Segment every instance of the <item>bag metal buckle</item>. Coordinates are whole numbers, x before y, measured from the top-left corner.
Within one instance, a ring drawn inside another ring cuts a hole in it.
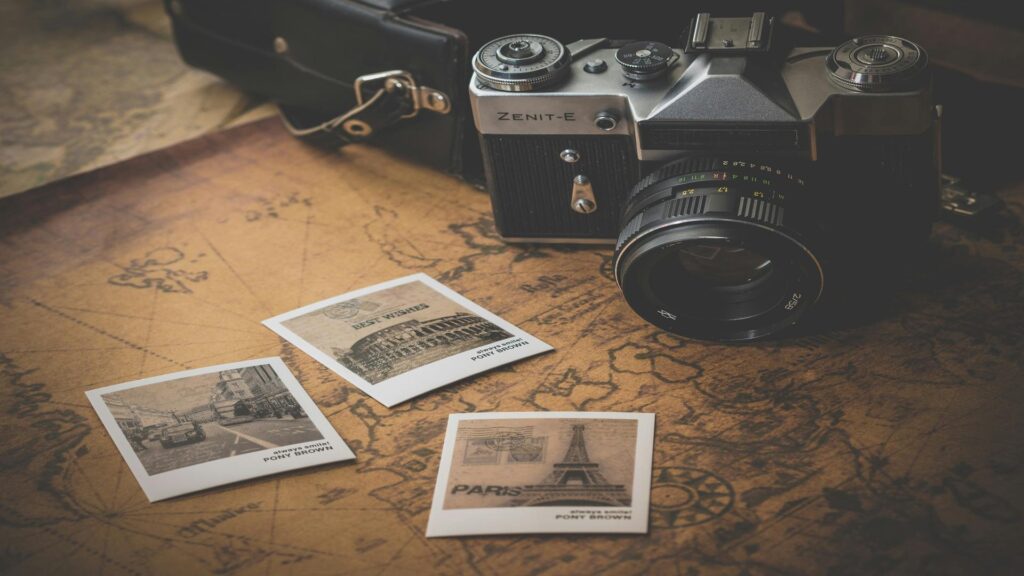
[[[441,91],[425,86],[417,85],[411,73],[404,70],[392,70],[359,76],[354,83],[354,89],[358,107],[364,106],[364,89],[367,84],[382,83],[381,89],[390,93],[396,90],[404,91],[408,94],[411,105],[411,111],[400,118],[413,118],[422,109],[441,114],[448,114],[451,109],[451,99]]]
[[[365,138],[372,134],[374,128],[362,120],[353,117],[385,96],[398,93],[408,99],[410,111],[400,116],[399,119],[414,118],[422,108],[440,114],[448,114],[451,109],[451,99],[442,92],[429,87],[417,85],[412,74],[404,70],[391,70],[361,76],[356,79],[353,86],[357,105],[347,113],[337,119],[335,125],[340,125],[343,130],[351,136],[359,138]],[[379,86],[368,99],[363,94],[375,86]]]
[[[297,137],[306,137],[323,132],[331,133],[340,128],[353,141],[362,140],[372,135],[375,130],[384,126],[372,126],[359,115],[386,99],[397,97],[408,102],[408,110],[396,118],[400,120],[414,117],[422,110],[427,110],[434,113],[447,114],[451,111],[451,99],[441,91],[425,86],[418,85],[410,72],[403,70],[391,70],[361,76],[356,79],[353,85],[357,105],[341,115],[314,126],[306,127],[298,127],[285,115],[283,115],[287,129]]]

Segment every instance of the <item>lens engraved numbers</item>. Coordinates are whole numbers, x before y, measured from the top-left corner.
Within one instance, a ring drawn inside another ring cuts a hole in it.
[[[802,294],[798,292],[794,292],[788,301],[785,305],[785,309],[790,311],[794,309],[799,305],[802,298]]]
[[[720,162],[722,166],[727,167],[748,168],[757,170],[765,173],[783,177],[789,181],[796,183],[802,186],[806,184],[802,178],[795,176],[791,173],[767,164],[755,162],[731,160],[724,160]]]

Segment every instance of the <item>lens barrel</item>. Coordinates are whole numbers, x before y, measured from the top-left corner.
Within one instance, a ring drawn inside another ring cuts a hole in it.
[[[641,317],[663,329],[685,337],[724,341],[742,341],[766,337],[795,323],[816,302],[822,293],[823,277],[819,257],[810,249],[820,225],[806,215],[813,214],[805,180],[795,170],[777,163],[714,157],[689,157],[667,164],[642,179],[629,194],[623,217],[624,226],[617,243],[614,258],[615,277],[628,303]]]

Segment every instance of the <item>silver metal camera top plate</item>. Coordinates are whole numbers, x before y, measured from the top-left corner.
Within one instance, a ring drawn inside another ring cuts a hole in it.
[[[933,121],[930,87],[926,83],[906,92],[863,92],[846,89],[830,81],[825,59],[834,49],[830,47],[792,49],[780,71],[781,83],[760,85],[744,72],[749,63],[742,57],[703,54],[687,55],[676,49],[679,59],[664,77],[646,82],[628,80],[615,62],[615,50],[590,40],[570,44],[570,49],[586,41],[585,56],[575,56],[564,81],[540,91],[511,93],[488,88],[474,75],[469,90],[477,130],[484,134],[634,136],[640,160],[664,159],[672,151],[642,151],[636,124],[646,122],[705,125],[716,123],[804,123],[812,125],[812,132],[823,130],[839,135],[874,135],[917,134],[926,131]],[[599,113],[614,111],[620,120],[612,130],[604,130],[593,122]],[[586,61],[597,58],[609,63],[608,69],[600,73],[584,72]],[[762,107],[750,106],[754,98]],[[765,96],[765,90],[771,90],[772,98]]]
[[[543,91],[523,92],[508,92],[491,89],[474,74],[470,88],[474,117],[478,130],[483,133],[508,134],[557,134],[630,135],[639,111],[649,110],[659,103],[667,91],[682,75],[682,68],[678,65],[673,66],[664,77],[648,82],[633,81],[624,77],[614,58],[615,49],[592,49],[596,41],[587,41],[587,50],[578,53],[575,48],[578,42],[568,46],[573,52],[574,60],[564,81]],[[597,125],[598,114],[613,111],[619,119],[614,128],[607,130]],[[586,62],[599,57],[610,64],[604,72],[594,73],[584,71]]]

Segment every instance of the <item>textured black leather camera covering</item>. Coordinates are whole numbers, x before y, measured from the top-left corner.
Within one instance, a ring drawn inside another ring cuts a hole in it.
[[[567,42],[582,38],[646,38],[678,46],[691,18],[702,9],[746,15],[756,9],[778,14],[795,7],[823,12],[812,0],[717,0],[713,3],[684,1],[667,3],[656,0],[635,0],[627,6],[605,7],[590,0],[518,0],[514,3],[477,0],[200,0],[165,0],[180,53],[188,64],[215,73],[242,88],[274,100],[291,115],[315,124],[345,113],[356,104],[352,85],[358,76],[396,69],[411,71],[418,83],[438,89],[451,98],[452,111],[445,115],[422,111],[414,118],[400,121],[373,135],[372,141],[393,151],[477,182],[483,181],[481,155],[468,101],[469,59],[483,43],[503,35],[523,32],[546,34]],[[275,50],[275,38],[283,38],[288,48],[280,53]]]

